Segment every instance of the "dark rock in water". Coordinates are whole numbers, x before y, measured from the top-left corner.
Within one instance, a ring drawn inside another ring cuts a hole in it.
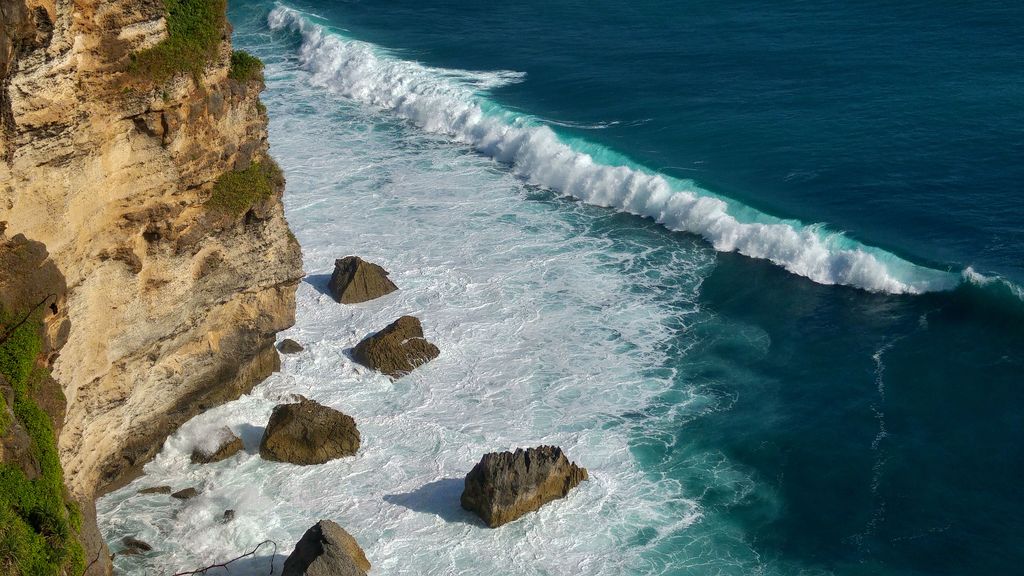
[[[354,538],[336,523],[328,520],[321,520],[304,534],[284,564],[282,576],[364,576],[371,566],[364,553]]]
[[[147,552],[152,551],[152,546],[142,540],[129,536],[127,536],[122,539],[122,544],[124,547],[120,553],[122,555],[135,555]]]
[[[264,459],[303,465],[320,464],[335,459],[356,454],[360,445],[360,436],[355,422],[350,416],[307,399],[302,399],[298,403],[278,405],[274,408],[260,446],[260,454]]]
[[[234,520],[236,515],[235,511],[233,509],[229,509],[224,511],[222,518],[222,523],[228,523]]]
[[[291,339],[285,339],[278,345],[278,349],[281,353],[288,354],[293,354],[301,352],[304,350],[303,346]]]
[[[437,357],[440,353],[438,347],[424,339],[421,322],[416,318],[411,316],[403,316],[379,332],[364,339],[351,352],[356,362],[396,379],[410,372],[417,367]]]
[[[524,450],[518,448],[515,452],[489,453],[466,475],[464,492],[461,497],[462,507],[478,514],[492,528],[505,524],[539,508],[546,503],[566,496],[570,490],[589,478],[586,470],[569,461],[559,447],[541,446]]]
[[[388,279],[388,272],[378,265],[364,261],[355,255],[336,260],[334,270],[329,285],[332,294],[339,303],[350,304],[363,302],[377,298],[398,290],[397,286]]]
[[[191,457],[192,463],[201,464],[207,464],[221,461],[241,451],[244,448],[242,440],[233,434],[226,426],[220,433],[222,440],[218,446],[211,452],[207,452],[202,449],[196,449],[192,452]]]
[[[181,500],[187,500],[196,497],[199,493],[196,488],[190,487],[171,494],[172,497]]]
[[[157,486],[139,490],[137,494],[171,494],[172,490],[170,486]]]

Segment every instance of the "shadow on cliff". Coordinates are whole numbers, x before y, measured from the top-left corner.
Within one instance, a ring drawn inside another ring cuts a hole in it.
[[[330,280],[332,275],[330,274],[309,274],[304,277],[302,281],[312,287],[318,292],[325,295],[333,297],[329,287]]]
[[[448,522],[468,524],[481,527],[485,526],[475,515],[461,508],[460,498],[464,485],[464,480],[460,478],[446,478],[426,484],[411,492],[384,496],[384,500],[392,504],[398,505],[414,511],[433,514]]]

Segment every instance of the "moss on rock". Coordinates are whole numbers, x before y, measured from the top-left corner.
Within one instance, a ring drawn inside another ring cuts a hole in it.
[[[85,570],[83,550],[77,536],[81,528],[82,517],[75,503],[67,497],[52,423],[49,416],[32,398],[33,386],[46,377],[45,369],[38,365],[37,358],[42,350],[41,323],[37,318],[31,318],[8,335],[0,345],[0,372],[13,388],[15,422],[8,422],[7,426],[19,425],[31,439],[31,455],[42,470],[38,477],[29,479],[16,462],[0,462],[0,572],[14,576],[45,576],[63,574],[80,574]],[[17,321],[0,310],[0,326],[7,326],[0,334],[6,334]]]
[[[156,45],[132,56],[131,70],[135,75],[160,84],[181,73],[191,73],[194,78],[199,78],[207,64],[216,57],[226,22],[226,0],[164,0],[167,21],[168,37]]]
[[[262,161],[251,163],[249,167],[243,170],[227,172],[218,179],[214,186],[212,194],[205,204],[207,208],[224,211],[236,215],[243,214],[258,203],[273,196],[275,192],[284,187],[284,178],[280,169],[272,159],[268,158]]]
[[[264,63],[258,58],[244,51],[238,50],[234,50],[231,56],[231,64],[228,76],[234,80],[244,83],[254,80],[263,80],[263,75]]]

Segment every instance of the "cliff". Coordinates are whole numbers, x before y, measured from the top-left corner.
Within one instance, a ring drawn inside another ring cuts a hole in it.
[[[67,489],[82,505],[88,531],[93,497],[132,478],[176,427],[200,411],[243,394],[279,366],[273,335],[293,323],[295,289],[302,274],[300,248],[286,225],[281,202],[284,181],[267,153],[267,117],[259,98],[263,79],[255,62],[232,52],[223,0],[0,0],[0,217],[12,237],[20,233],[43,244],[66,281],[66,337],[51,370],[67,401],[58,444]],[[88,573],[108,571],[105,558]]]

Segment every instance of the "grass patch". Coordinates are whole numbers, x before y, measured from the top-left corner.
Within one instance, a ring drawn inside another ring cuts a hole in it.
[[[226,0],[164,0],[167,17],[168,37],[157,45],[132,55],[131,71],[137,76],[148,79],[157,84],[161,84],[181,73],[191,73],[197,80],[209,62],[216,56],[226,22]]]
[[[254,79],[263,80],[263,75],[264,63],[258,58],[244,51],[234,50],[231,56],[231,64],[228,76],[232,79],[242,83],[246,83]]]
[[[13,576],[56,576],[62,574],[81,574],[85,569],[84,554],[77,535],[81,528],[82,517],[76,505],[64,498],[65,491],[62,470],[50,417],[31,398],[36,383],[47,377],[44,369],[36,366],[36,359],[42,348],[40,320],[33,319],[19,327],[8,340],[0,344],[0,371],[14,389],[14,415],[31,439],[33,453],[41,468],[40,477],[29,480],[18,466],[10,463],[0,463],[0,570]],[[10,317],[0,311],[0,325],[10,322]]]
[[[254,162],[245,170],[228,172],[222,175],[215,183],[211,197],[206,201],[205,206],[211,209],[219,210],[237,215],[243,214],[259,202],[273,195],[275,191],[284,185],[284,177],[278,166],[272,159],[268,158],[260,162]]]

